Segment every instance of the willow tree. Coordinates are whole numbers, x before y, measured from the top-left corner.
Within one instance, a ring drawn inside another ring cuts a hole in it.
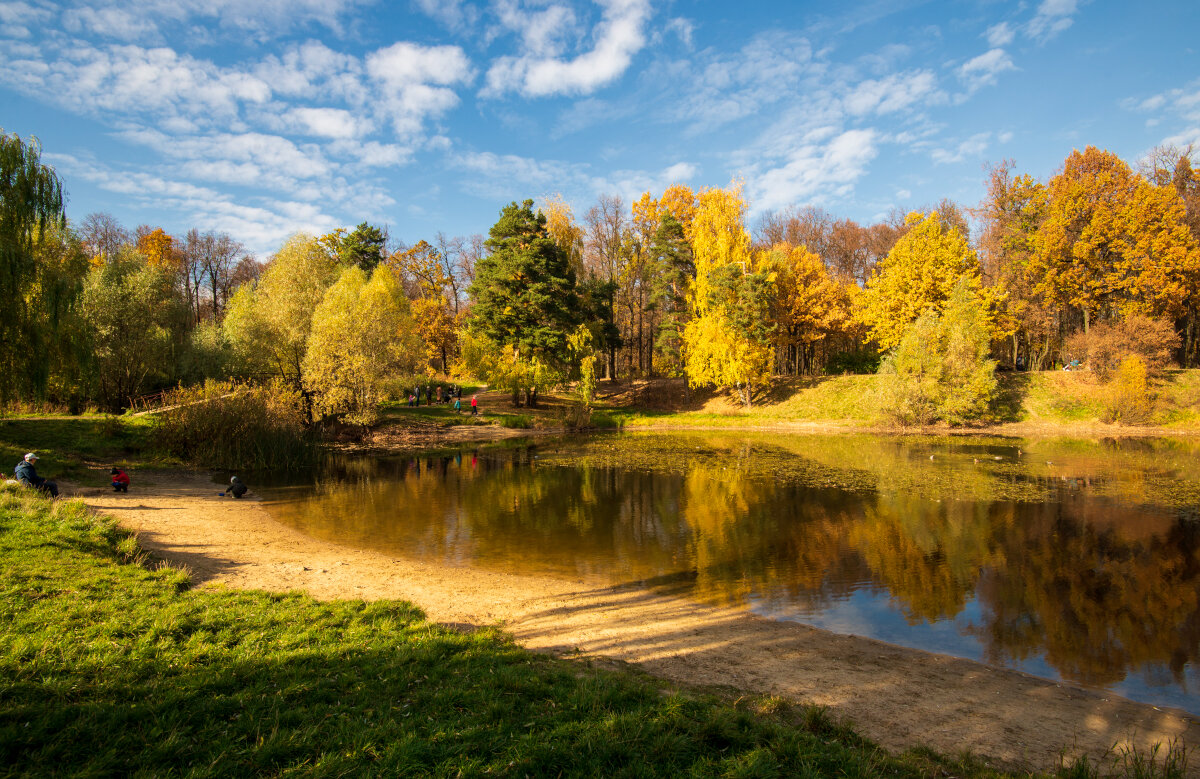
[[[29,285],[36,279],[35,243],[50,225],[65,226],[64,200],[61,182],[54,170],[40,163],[41,146],[35,138],[27,144],[14,134],[6,134],[0,129],[0,401],[8,401],[31,375],[32,366],[43,357],[29,345],[28,331],[31,326],[28,302]],[[34,388],[40,392],[45,386]]]

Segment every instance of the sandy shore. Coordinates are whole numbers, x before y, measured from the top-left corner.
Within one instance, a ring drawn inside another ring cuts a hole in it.
[[[77,492],[94,509],[116,516],[122,525],[138,533],[143,546],[161,558],[188,566],[197,586],[307,591],[317,598],[404,599],[418,604],[432,619],[449,624],[501,624],[525,646],[566,656],[597,656],[632,663],[659,677],[685,684],[719,685],[746,692],[773,694],[803,704],[827,705],[833,715],[889,749],[899,750],[923,744],[950,754],[966,749],[1010,768],[1052,769],[1063,753],[1099,756],[1115,745],[1133,744],[1142,749],[1177,738],[1187,746],[1200,746],[1200,726],[1195,717],[971,662],[824,631],[632,589],[593,589],[576,582],[432,565],[318,541],[278,524],[255,500],[235,501],[217,497],[215,485],[203,474],[143,474],[129,495],[84,489]],[[1192,754],[1193,773],[1200,769],[1200,754]]]

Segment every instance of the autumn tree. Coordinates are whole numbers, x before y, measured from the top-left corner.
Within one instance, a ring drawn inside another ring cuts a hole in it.
[[[995,297],[1001,301],[996,318],[996,335],[1009,339],[1008,364],[1015,368],[1023,363],[1033,370],[1039,370],[1057,346],[1061,321],[1059,308],[1037,291],[1039,280],[1035,275],[1033,259],[1036,235],[1045,217],[1047,198],[1046,187],[1027,175],[1015,175],[1011,160],[990,167],[987,197],[973,213],[983,226],[979,239],[982,281],[997,291]]]
[[[815,373],[824,365],[817,357],[817,348],[845,330],[851,323],[851,297],[848,288],[831,278],[819,256],[804,247],[781,243],[761,255],[757,264],[774,276],[775,292],[772,302],[771,318],[776,324],[773,342],[780,351],[779,367],[794,374]]]
[[[948,228],[939,214],[914,212],[905,220],[909,230],[896,244],[876,269],[858,300],[855,316],[868,329],[870,337],[885,351],[898,344],[907,327],[926,310],[940,311],[963,276],[974,290],[980,290],[977,256],[957,228]]]
[[[751,405],[754,388],[769,378],[771,363],[770,324],[769,311],[772,286],[769,274],[756,272],[750,246],[750,237],[744,226],[745,205],[739,184],[727,189],[709,189],[700,193],[692,224],[692,242],[696,272],[689,296],[691,318],[684,330],[685,368],[691,386],[710,384],[735,390],[743,405]]]
[[[1186,209],[1173,189],[1154,186],[1137,175],[1117,156],[1090,146],[1082,152],[1074,151],[1067,159],[1062,172],[1049,181],[1046,217],[1039,229],[1031,272],[1039,279],[1037,290],[1056,304],[1076,312],[1085,333],[1093,321],[1113,320],[1135,312],[1152,316],[1181,316],[1186,302],[1194,298],[1200,265],[1200,250],[1185,223]]]
[[[556,194],[546,200],[540,209],[546,217],[547,232],[567,258],[570,266],[579,278],[584,273],[583,257],[586,237],[584,230],[575,220],[573,210],[560,194]]]
[[[7,402],[41,357],[30,347],[28,331],[31,324],[28,302],[29,285],[38,277],[34,247],[49,227],[65,225],[63,192],[61,182],[53,169],[41,163],[41,147],[35,139],[26,144],[17,136],[3,133],[0,129],[0,402]]]
[[[326,289],[336,280],[343,267],[316,239],[305,235],[296,235],[289,239],[273,257],[258,283],[240,286],[229,302],[223,326],[227,337],[241,363],[243,373],[265,373],[279,376],[304,396],[307,404],[311,404],[312,396],[303,383],[303,366],[314,312],[324,297]]]
[[[526,200],[522,204],[512,203],[501,211],[500,218],[490,231],[487,244],[490,254],[477,262],[475,280],[469,289],[474,301],[469,329],[514,366],[524,366],[526,403],[536,404],[538,386],[549,381],[549,371],[565,368],[568,356],[567,339],[578,324],[578,299],[568,258],[546,231],[546,216],[533,210],[533,200]]]
[[[327,289],[314,313],[302,367],[305,387],[313,394],[315,410],[325,416],[334,416],[356,424],[370,424],[376,420],[379,403],[386,399],[388,383],[393,378],[413,371],[421,358],[421,344],[410,316],[408,301],[394,273],[386,267],[376,267],[369,277],[360,267],[354,265],[345,269],[335,283]]]
[[[1200,177],[1194,169],[1192,160],[1194,153],[1192,146],[1184,148],[1167,146],[1153,149],[1144,165],[1146,177],[1157,187],[1174,189],[1184,207],[1184,221],[1195,240],[1200,243]],[[1181,365],[1193,366],[1200,362],[1200,302],[1194,298],[1184,302],[1184,310],[1178,328],[1182,335],[1181,354]]]
[[[174,238],[161,228],[154,228],[145,225],[138,227],[136,244],[137,250],[146,260],[148,264],[165,269],[169,272],[174,272],[178,269],[179,261],[176,251]]]
[[[407,284],[413,298],[412,313],[425,345],[427,363],[439,363],[443,374],[448,371],[449,363],[457,355],[457,338],[455,316],[456,289],[450,266],[441,252],[422,239],[415,245],[405,250],[394,253],[387,262]]]

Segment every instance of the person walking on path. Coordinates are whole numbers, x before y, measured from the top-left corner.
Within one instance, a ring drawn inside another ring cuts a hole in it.
[[[478,402],[477,395],[472,395],[471,402],[471,416],[478,416]]]
[[[127,473],[122,469],[118,467],[113,467],[110,473],[114,492],[123,492],[127,494],[130,482],[130,479]]]
[[[456,414],[461,412],[461,399],[455,398],[453,405],[453,409]]]
[[[34,465],[38,458],[35,453],[31,452],[25,455],[22,461],[17,464],[14,469],[14,477],[18,482],[48,494],[52,497],[57,497],[59,493],[56,482],[38,476]]]

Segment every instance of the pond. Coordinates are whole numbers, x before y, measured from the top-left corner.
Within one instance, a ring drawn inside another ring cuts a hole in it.
[[[707,602],[741,607],[761,615],[976,660],[1200,714],[1200,441],[1163,439],[1051,440],[893,436],[674,433],[544,439],[398,457],[337,460],[310,482],[262,489],[275,518],[314,537],[426,561],[576,579],[592,584],[640,584]]]

